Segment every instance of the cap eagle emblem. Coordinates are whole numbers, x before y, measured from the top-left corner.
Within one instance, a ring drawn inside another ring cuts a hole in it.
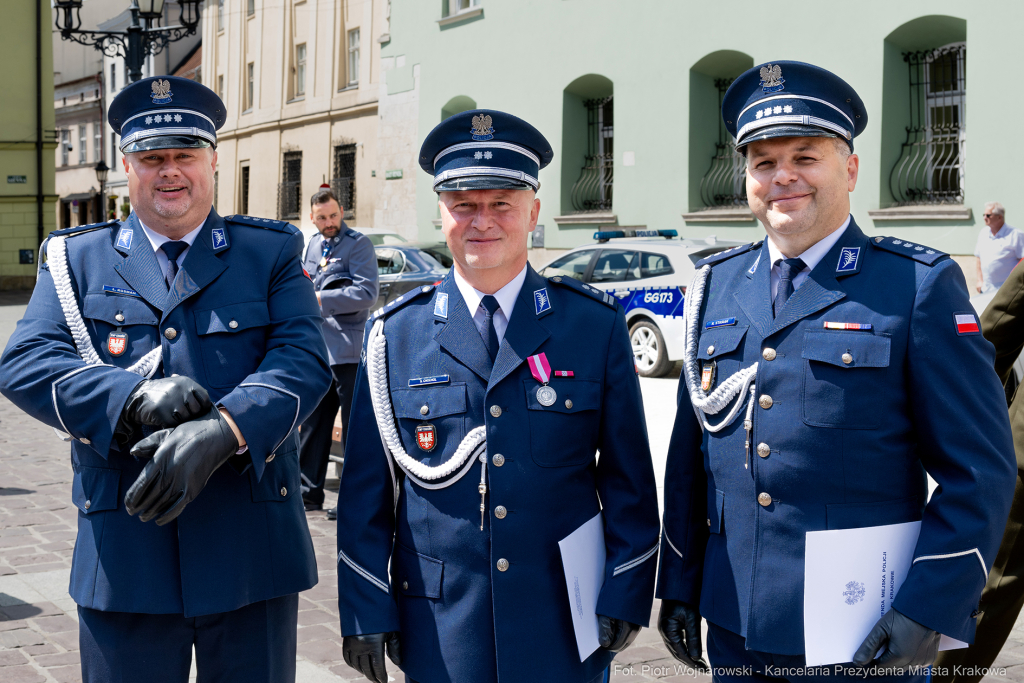
[[[489,115],[475,115],[472,119],[472,139],[479,141],[489,140],[493,138],[494,130],[492,126],[492,117]]]
[[[777,64],[776,65],[768,64],[760,68],[760,76],[761,80],[760,84],[764,93],[771,93],[780,91],[784,89],[781,66]]]
[[[152,92],[151,96],[154,103],[159,104],[165,104],[171,102],[171,85],[168,80],[158,79],[152,82]]]

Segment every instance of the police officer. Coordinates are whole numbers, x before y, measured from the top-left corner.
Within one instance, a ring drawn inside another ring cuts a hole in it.
[[[311,219],[318,231],[305,248],[303,268],[312,275],[324,322],[322,329],[327,346],[333,378],[332,386],[314,411],[303,424],[300,433],[300,461],[303,479],[303,499],[306,511],[323,509],[324,491],[334,424],[340,406],[343,434],[348,435],[349,415],[364,326],[378,295],[378,274],[374,249],[370,239],[344,224],[342,207],[328,186],[324,185],[311,198]],[[327,512],[328,519],[334,519],[335,508]]]
[[[552,160],[551,146],[532,125],[503,112],[476,109],[446,119],[427,136],[420,151],[420,166],[433,176],[445,235],[456,265],[437,287],[424,286],[389,303],[369,320],[351,420],[362,427],[349,435],[338,501],[339,597],[344,658],[373,682],[386,682],[384,648],[412,682],[492,683],[535,679],[590,682],[601,678],[615,653],[626,647],[649,618],[658,546],[657,499],[639,386],[623,314],[613,297],[569,278],[543,279],[527,263],[527,236],[535,228],[540,205],[538,171]],[[597,604],[601,647],[581,663],[558,543],[601,512],[607,558],[597,569],[604,581]]]
[[[746,158],[748,203],[768,234],[765,240],[704,259],[687,293],[685,361],[665,480],[664,538],[658,590],[663,603],[658,625],[669,648],[682,662],[700,663],[700,615],[708,619],[708,652],[716,680],[749,678],[721,668],[749,666],[762,681],[768,666],[800,672],[804,662],[804,544],[807,531],[877,526],[922,520],[914,561],[890,611],[878,621],[852,659],[865,667],[887,646],[876,662],[895,678],[935,659],[940,633],[968,643],[973,638],[978,599],[995,555],[1014,488],[1013,451],[1001,388],[992,367],[993,347],[981,335],[959,266],[944,253],[910,241],[865,235],[849,214],[849,195],[856,185],[859,163],[852,144],[868,120],[861,98],[841,78],[821,68],[798,62],[775,62],[752,69],[735,80],[723,99],[723,119]],[[929,503],[925,471],[937,481],[939,489]]]
[[[301,268],[302,236],[287,223],[244,216],[221,217],[212,210],[216,131],[224,122],[224,105],[213,92],[189,79],[165,77],[144,79],[125,88],[111,103],[108,119],[121,141],[133,210],[128,219],[52,232],[32,299],[0,361],[0,389],[14,404],[71,439],[72,499],[80,514],[69,592],[78,605],[83,680],[89,683],[124,681],[186,683],[194,646],[199,677],[206,681],[295,681],[297,593],[317,583],[315,560],[299,492],[300,480],[295,430],[329,386],[330,374],[313,287]]]

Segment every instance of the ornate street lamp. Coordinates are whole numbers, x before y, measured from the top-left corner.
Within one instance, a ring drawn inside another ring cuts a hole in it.
[[[125,32],[81,30],[80,12],[83,0],[51,0],[58,13],[54,23],[63,39],[94,47],[110,57],[120,56],[125,58],[131,82],[138,81],[142,76],[142,66],[147,55],[156,55],[169,44],[196,33],[199,21],[199,5],[202,0],[178,0],[180,25],[164,27],[158,25],[163,15],[165,0],[131,0],[130,9],[132,22]]]
[[[96,164],[95,169],[96,177],[100,187],[99,194],[99,212],[100,216],[99,221],[107,221],[105,202],[105,184],[108,178],[109,168],[102,159]]]

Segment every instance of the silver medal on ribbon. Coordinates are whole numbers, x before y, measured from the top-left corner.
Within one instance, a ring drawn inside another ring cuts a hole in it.
[[[557,398],[557,394],[553,388],[547,385],[542,385],[537,389],[536,396],[539,403],[544,406],[548,407],[554,404]]]

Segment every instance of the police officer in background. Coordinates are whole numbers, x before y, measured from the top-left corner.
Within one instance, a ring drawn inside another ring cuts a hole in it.
[[[147,78],[126,87],[112,102],[107,120],[120,137],[133,211],[128,219],[52,232],[31,301],[0,361],[0,391],[27,413],[70,437],[74,504],[80,511],[69,593],[78,605],[82,675],[86,683],[125,681],[186,683],[194,647],[200,680],[220,682],[295,681],[297,593],[317,583],[313,549],[299,493],[300,478],[295,429],[326,392],[331,377],[313,287],[301,269],[302,235],[288,223],[245,216],[221,217],[212,210],[217,129],[224,123],[224,104],[211,90],[186,78]]]
[[[538,170],[552,161],[551,146],[533,126],[505,112],[478,110],[457,114],[438,125],[423,142],[419,165],[432,175],[454,268],[437,287],[424,286],[389,303],[369,321],[351,419],[361,427],[349,434],[339,496],[338,526],[340,615],[345,660],[372,681],[386,682],[385,650],[411,681],[471,683],[537,680],[590,682],[601,679],[615,652],[626,648],[649,618],[658,546],[657,498],[639,387],[623,313],[611,296],[569,278],[543,279],[527,263],[527,239],[538,219]],[[581,663],[558,543],[601,512],[607,556],[597,569],[605,578],[597,605],[601,647]]]
[[[745,155],[749,206],[767,231],[767,239],[704,259],[687,293],[684,371],[666,471],[664,537],[658,592],[663,601],[658,625],[671,652],[684,663],[701,663],[700,618],[708,619],[708,653],[718,681],[749,679],[718,667],[753,667],[754,679],[767,680],[767,666],[799,671],[804,664],[804,553],[806,532],[922,521],[913,564],[891,608],[872,629],[852,659],[856,666],[880,665],[891,678],[911,678],[909,667],[933,662],[941,634],[969,643],[973,639],[979,597],[996,552],[1015,486],[1013,450],[1002,390],[993,369],[993,347],[980,333],[960,267],[945,254],[913,242],[865,235],[849,214],[849,195],[856,185],[859,163],[852,144],[868,120],[861,98],[841,78],[821,68],[799,62],[777,62],[752,69],[735,80],[723,99],[723,119]],[[929,502],[926,471],[939,485]]]
[[[343,438],[348,434],[350,409],[365,322],[378,297],[378,273],[373,245],[366,236],[348,227],[343,221],[343,209],[327,184],[311,197],[311,219],[319,232],[306,245],[303,267],[311,275],[324,321],[322,328],[328,351],[333,378],[332,386],[299,431],[300,461],[303,480],[303,499],[306,511],[322,509],[325,483],[335,419],[340,406]],[[335,508],[327,512],[328,519],[334,519]]]

